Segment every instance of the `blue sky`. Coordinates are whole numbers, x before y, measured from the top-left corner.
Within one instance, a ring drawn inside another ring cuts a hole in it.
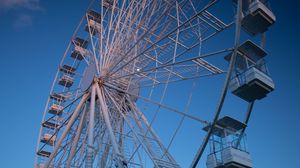
[[[84,0],[70,1],[8,0],[0,0],[0,65],[1,79],[0,88],[2,88],[0,99],[1,114],[0,121],[1,136],[0,141],[0,167],[33,167],[37,139],[44,106],[55,74],[60,60],[77,24],[84,13],[88,3]],[[276,85],[276,90],[265,99],[255,104],[254,111],[248,131],[248,143],[255,167],[260,168],[300,168],[299,156],[300,146],[300,86],[300,63],[299,52],[300,46],[298,41],[300,26],[297,20],[299,2],[289,3],[282,1],[272,1],[272,8],[277,17],[277,23],[268,31],[267,44],[269,69]]]

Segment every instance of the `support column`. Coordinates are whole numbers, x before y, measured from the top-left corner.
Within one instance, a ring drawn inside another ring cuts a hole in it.
[[[101,90],[97,84],[96,89],[99,100],[101,109],[100,111],[102,112],[107,129],[112,145],[114,152],[117,157],[117,161],[118,167],[123,168],[121,167],[126,167],[123,163],[123,159],[118,147],[115,136],[113,132],[112,126],[110,121],[110,117],[109,117],[107,104],[106,104]]]
[[[89,120],[88,131],[89,129],[88,136],[88,149],[87,153],[86,168],[92,168],[93,164],[93,155],[94,149],[93,145],[94,133],[94,129],[95,111],[95,105],[96,87],[95,89],[96,84],[93,84],[91,89],[92,89],[91,95],[90,106]]]

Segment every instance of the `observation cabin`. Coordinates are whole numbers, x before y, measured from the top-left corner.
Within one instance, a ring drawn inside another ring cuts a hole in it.
[[[113,8],[114,2],[114,0],[103,0],[103,6],[108,9],[109,9]]]
[[[58,79],[58,84],[64,87],[70,88],[73,84],[73,77],[72,79],[71,75],[67,74],[63,74],[59,80]]]
[[[45,129],[46,128],[53,130],[57,129],[61,126],[58,124],[53,122],[46,120],[48,121],[43,122],[42,125]]]
[[[50,114],[59,115],[62,113],[64,107],[60,105],[53,103],[55,104],[53,104],[49,107],[49,111],[48,111]]]
[[[37,152],[38,155],[44,157],[50,157],[51,154],[52,153],[45,150],[40,150],[42,151]]]
[[[276,20],[275,16],[271,10],[268,0],[243,0],[243,13],[242,26],[246,32],[247,32],[251,35],[255,36],[255,35],[263,33],[267,31],[270,26],[274,24]],[[237,2],[237,0],[233,1]]]
[[[252,161],[250,155],[247,151],[246,147],[245,134],[241,133],[241,130],[247,126],[236,119],[226,116],[217,121],[216,125],[213,129],[213,132],[209,142],[210,144],[210,153],[207,158],[206,164],[207,168],[252,168]],[[209,125],[205,127],[204,126],[203,130],[207,131],[212,127]]]
[[[249,40],[239,46],[237,50],[236,62],[235,63],[235,68],[229,87],[231,89],[232,93],[246,101],[250,102],[255,100],[259,100],[267,96],[267,94],[274,90],[274,83],[272,79],[269,74],[267,67],[266,62],[264,58],[267,54],[264,50]],[[231,57],[232,53],[224,57],[229,61]]]
[[[75,74],[76,68],[73,67],[69,65],[66,64],[64,65],[60,68],[60,70],[62,73],[62,74],[59,80],[58,79],[58,84],[64,87],[70,88],[73,84],[74,82],[73,77]]]
[[[58,93],[54,93],[50,95],[50,99],[60,102],[63,102],[68,99],[69,96],[64,94]]]
[[[45,133],[42,138],[41,141],[42,142],[50,145],[53,146],[56,139],[56,136],[49,133]]]
[[[97,35],[95,34],[100,33],[101,29],[101,14],[93,10],[89,10],[87,13],[88,24],[86,25],[85,29],[87,32],[91,32],[93,36],[94,35]]]
[[[74,49],[71,54],[71,57],[76,60],[80,61],[84,59],[84,55],[85,56],[89,54],[87,50],[86,49],[88,45],[88,41],[85,40],[81,38],[77,37],[72,41],[73,46],[74,44]]]

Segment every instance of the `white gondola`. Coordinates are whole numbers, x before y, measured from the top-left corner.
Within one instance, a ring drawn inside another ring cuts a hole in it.
[[[58,82],[60,85],[68,88],[72,86],[74,81],[73,82],[73,78],[68,75],[65,74],[63,75],[62,76],[59,80]]]
[[[257,34],[266,32],[270,26],[274,24],[276,20],[276,18],[272,11],[263,3],[262,4],[261,0],[251,0],[251,2],[249,5],[249,6],[245,12],[242,22],[242,27],[248,32],[252,35],[256,35]]]
[[[223,160],[224,168],[251,168],[252,166],[252,161],[248,152],[242,151],[238,149],[232,147],[228,147],[223,150],[221,155],[222,155]]]
[[[268,76],[267,69],[265,63],[263,59],[267,54],[264,50],[252,42],[248,40],[238,47],[236,62],[236,72],[231,81],[229,87],[231,89],[232,93],[245,100],[249,102],[266,97],[267,94],[274,90],[274,83],[269,75]],[[225,57],[226,61],[230,59],[232,54]]]
[[[50,145],[53,146],[56,139],[56,136],[48,133],[45,133],[42,138],[41,141],[42,142]]]
[[[51,114],[60,115],[61,114],[64,107],[57,104],[52,104],[54,105],[51,105],[48,112]]]
[[[232,91],[232,93],[249,102],[266,97],[267,94],[274,90],[274,83],[271,78],[271,77],[266,74],[255,67],[252,67],[245,72],[239,75],[238,75],[231,80],[230,87]]]
[[[239,144],[244,141],[243,136],[240,137],[240,130],[246,127],[246,125],[230,117],[226,116],[217,121],[215,128],[214,128],[211,140],[212,149],[210,154],[208,155],[206,163],[207,168],[252,168],[252,161],[249,153],[246,151],[245,146]],[[211,126],[209,125],[204,128],[205,131],[208,131]],[[238,140],[240,143],[236,146]]]

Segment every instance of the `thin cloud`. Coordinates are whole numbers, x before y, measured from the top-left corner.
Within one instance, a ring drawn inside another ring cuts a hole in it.
[[[19,29],[17,28],[22,28],[27,27],[32,25],[33,21],[33,19],[31,15],[26,14],[22,14],[21,16],[20,14],[13,24],[13,27]]]
[[[18,9],[22,8],[20,9],[25,9],[34,11],[37,10],[41,10],[40,3],[39,5],[39,0],[0,0],[0,8],[1,8],[5,10],[14,10]]]
[[[0,0],[0,15],[6,15],[11,17],[12,21],[12,26],[17,29],[31,26],[33,23],[33,19],[34,15],[38,12],[42,12],[44,11],[42,8],[40,4],[40,0]]]

